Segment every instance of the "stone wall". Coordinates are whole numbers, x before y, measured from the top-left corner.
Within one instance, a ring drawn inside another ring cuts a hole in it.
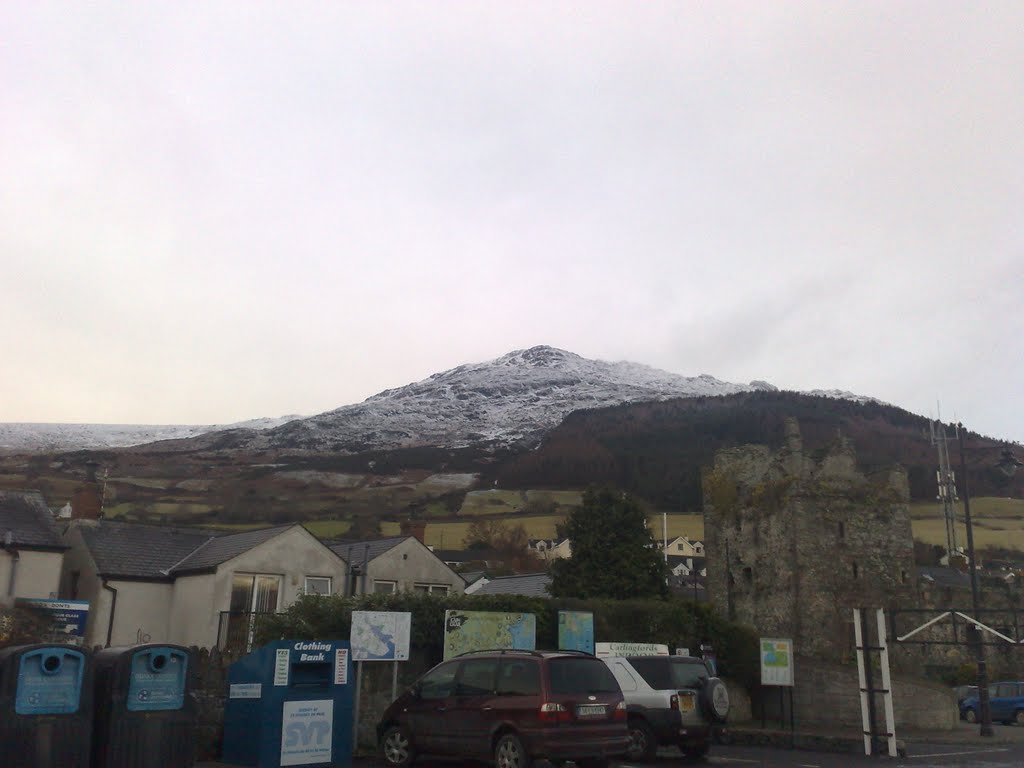
[[[855,664],[837,664],[799,656],[794,663],[796,684],[793,694],[794,719],[797,730],[803,725],[826,725],[850,727],[860,730],[862,726],[858,672]],[[896,674],[892,677],[894,713],[898,735],[900,728],[955,729],[959,717],[955,695],[949,687],[911,676]],[[777,688],[763,688],[756,694],[755,715],[770,722],[781,720]],[[877,728],[884,730],[884,702],[882,693],[875,693]],[[873,684],[876,689],[882,687],[880,671],[875,670]]]
[[[713,467],[704,474],[704,512],[708,595],[713,606],[731,620],[755,627],[764,636],[791,637],[798,652],[826,659],[853,658],[852,610],[857,607],[889,605],[912,597],[916,580],[909,512],[909,489],[905,473],[898,468],[869,475],[859,470],[851,444],[839,436],[828,451],[805,456],[796,422],[790,422],[785,446],[776,453],[761,445],[719,451]]]

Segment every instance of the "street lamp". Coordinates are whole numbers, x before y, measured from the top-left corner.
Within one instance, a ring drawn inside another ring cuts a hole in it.
[[[961,470],[968,557],[972,597],[972,610],[975,621],[980,623],[979,612],[980,608],[979,589],[975,554],[967,472],[964,445],[964,431],[962,423],[957,423],[957,432]],[[989,697],[987,667],[983,639],[976,624],[977,639],[976,646],[980,725],[979,736],[993,736]]]

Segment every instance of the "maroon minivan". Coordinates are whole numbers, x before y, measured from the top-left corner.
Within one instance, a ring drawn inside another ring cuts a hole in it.
[[[606,665],[596,657],[581,652],[500,650],[468,653],[435,666],[388,707],[376,729],[380,753],[388,768],[407,768],[418,755],[493,760],[497,768],[527,768],[533,760],[572,761],[582,768],[607,768],[609,758],[624,755],[629,744],[626,708],[620,687]]]

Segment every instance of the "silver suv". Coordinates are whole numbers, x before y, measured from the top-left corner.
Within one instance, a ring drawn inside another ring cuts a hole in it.
[[[634,761],[653,760],[659,746],[677,746],[688,759],[700,758],[707,754],[715,727],[725,722],[729,708],[728,693],[723,681],[710,675],[707,667],[701,659],[681,656],[636,656],[632,657],[607,657],[603,659],[617,680],[626,701],[630,741],[628,759]]]

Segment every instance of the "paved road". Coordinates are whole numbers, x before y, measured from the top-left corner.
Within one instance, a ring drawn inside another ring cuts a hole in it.
[[[918,744],[909,745],[907,758],[882,758],[859,755],[848,755],[768,748],[723,746],[717,746],[704,764],[709,767],[734,768],[853,768],[886,766],[906,768],[1018,768],[1024,764],[1024,744],[962,745],[936,744]],[[693,766],[680,759],[660,758],[656,764],[647,768],[681,768],[686,765]]]

